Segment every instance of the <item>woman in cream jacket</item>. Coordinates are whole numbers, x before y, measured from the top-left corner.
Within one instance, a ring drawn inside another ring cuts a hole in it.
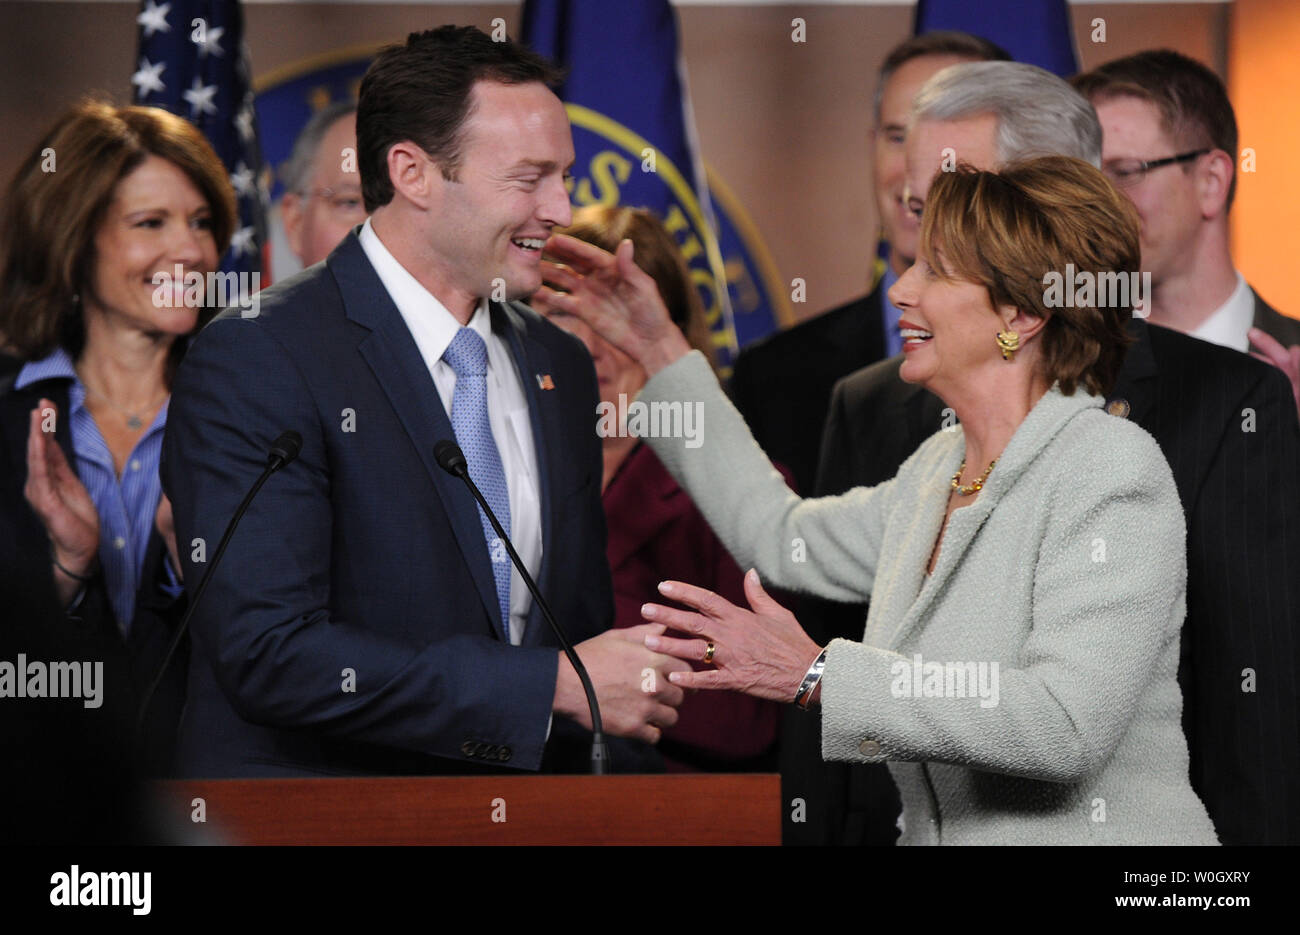
[[[908,354],[900,375],[939,394],[961,422],[927,440],[889,482],[834,497],[803,501],[784,486],[698,354],[690,353],[633,267],[627,242],[613,256],[561,237],[552,240],[546,279],[565,292],[550,296],[641,362],[652,376],[639,401],[703,407],[703,443],[691,449],[679,437],[648,440],[736,558],[776,586],[843,601],[871,601],[863,640],[816,645],[749,573],[746,610],[684,582],[664,582],[661,593],[690,610],[648,604],[642,614],[687,638],[649,637],[658,650],[713,664],[705,671],[672,675],[684,687],[733,690],[822,710],[822,754],[828,760],[888,764],[903,797],[903,844],[1097,844],[1218,843],[1205,809],[1190,787],[1176,673],[1186,586],[1183,516],[1171,473],[1156,442],[1139,427],[1105,414],[1101,403],[1123,360],[1128,303],[1060,305],[1051,275],[1124,273],[1138,269],[1138,223],[1132,209],[1095,168],[1068,157],[1043,157],[995,172],[943,172],[929,190],[918,261],[891,290]]]

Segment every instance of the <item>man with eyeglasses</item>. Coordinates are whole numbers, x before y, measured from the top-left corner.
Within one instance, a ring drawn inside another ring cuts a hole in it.
[[[1237,129],[1234,112],[1221,80],[1207,67],[1172,50],[1150,50],[1118,59],[1074,78],[1073,85],[1094,105],[1103,129],[1103,169],[1135,206],[1141,219],[1142,265],[1153,281],[1150,321],[1245,353],[1252,349],[1287,373],[1300,408],[1300,321],[1274,311],[1234,268],[1228,245],[1228,215],[1236,189]]]
[[[324,260],[352,229],[367,219],[356,164],[355,103],[341,102],[330,105],[314,114],[297,138],[290,158],[280,172],[286,191],[280,207],[287,242],[304,268]]]

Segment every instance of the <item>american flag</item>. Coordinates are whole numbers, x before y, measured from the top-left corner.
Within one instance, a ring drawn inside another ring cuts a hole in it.
[[[138,16],[139,38],[136,72],[131,77],[136,104],[160,107],[191,121],[203,132],[226,167],[237,196],[239,218],[230,248],[222,262],[222,271],[259,274],[269,269],[264,253],[268,241],[266,219],[270,178],[261,156],[247,54],[244,44],[242,11],[238,0],[142,0]]]

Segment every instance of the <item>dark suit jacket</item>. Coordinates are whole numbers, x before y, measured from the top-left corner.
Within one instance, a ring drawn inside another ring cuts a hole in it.
[[[833,386],[841,378],[886,356],[882,319],[882,292],[878,285],[870,294],[767,337],[745,348],[736,359],[729,393],[759,444],[772,460],[792,470],[799,491],[811,491],[816,475],[819,445]]]
[[[155,821],[154,795],[145,795],[134,765],[124,752],[132,748],[135,691],[117,633],[111,634],[119,647],[96,647],[88,631],[68,620],[55,595],[52,582],[20,576],[14,566],[0,565],[0,659],[14,661],[21,652],[29,660],[103,662],[100,707],[88,709],[81,699],[5,698],[0,705],[0,738],[8,767],[0,771],[0,801],[13,803],[0,814],[0,839],[7,844],[64,844],[68,846],[179,843],[174,840],[160,840],[164,824]]]
[[[704,587],[743,607],[748,607],[743,591],[743,573],[684,490],[676,483],[648,445],[639,444],[621,465],[602,496],[609,528],[607,554],[613,577],[616,627],[644,624],[640,609],[645,603],[663,601],[656,588],[662,580],[682,580]],[[689,694],[678,709],[679,721],[665,731],[659,747],[669,771],[740,771],[773,769],[779,709],[775,703],[732,692],[697,692]]]
[[[76,609],[65,616],[65,624],[86,648],[110,668],[121,667],[127,695],[123,698],[121,687],[104,701],[121,707],[132,724],[142,694],[161,668],[163,657],[187,605],[185,595],[173,598],[160,587],[168,579],[165,567],[166,545],[155,527],[148,543],[133,619],[125,638],[114,616],[103,575],[97,571]],[[54,402],[61,417],[56,421],[56,439],[70,464],[75,464],[69,420],[61,416],[68,413],[69,381],[53,378],[8,391],[0,399],[0,472],[0,567],[13,574],[10,580],[31,582],[33,588],[52,592],[54,585],[48,535],[22,492],[27,478],[26,451],[30,412],[43,396]],[[184,699],[189,642],[183,640],[149,707],[139,765],[147,775],[166,775],[171,772],[177,722]]]
[[[1253,325],[1269,334],[1285,346],[1300,345],[1300,320],[1283,315],[1269,305],[1252,289],[1255,301],[1255,313]]]
[[[177,374],[163,456],[163,482],[172,501],[179,541],[206,540],[208,561],[235,507],[263,468],[270,443],[285,429],[302,433],[300,457],[271,477],[243,519],[194,619],[189,697],[181,729],[181,764],[191,776],[235,776],[473,772],[488,766],[535,770],[542,766],[556,679],[558,646],[535,602],[521,647],[497,638],[498,598],[475,502],[462,482],[436,465],[434,444],[455,434],[418,347],[353,232],[325,261],[262,292],[260,316],[244,319],[230,309],[198,335]],[[544,555],[539,585],[574,644],[607,628],[613,614],[600,493],[602,465],[595,423],[597,388],[591,359],[582,344],[523,305],[492,305],[492,328],[507,339],[528,397],[539,468]],[[573,721],[556,717],[549,752],[585,734]],[[191,556],[185,579],[192,588],[206,570]],[[543,375],[553,376],[554,389],[539,389]]]
[[[13,384],[24,363],[20,358],[0,349],[0,395],[6,393]]]
[[[1110,403],[1155,437],[1171,466],[1186,516],[1188,540],[1188,591],[1180,673],[1193,788],[1203,800],[1223,843],[1300,843],[1300,585],[1300,431],[1288,381],[1280,371],[1240,353],[1133,319],[1129,330],[1138,340],[1129,350]],[[888,479],[922,440],[944,425],[943,403],[927,391],[899,380],[899,356],[848,377],[836,387],[826,431],[818,493],[827,494]],[[856,608],[857,630],[836,634],[861,639],[862,608]],[[1248,668],[1255,673],[1253,690],[1243,690]]]

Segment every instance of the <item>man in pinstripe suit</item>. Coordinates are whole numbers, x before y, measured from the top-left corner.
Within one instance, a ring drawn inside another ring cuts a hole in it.
[[[1141,219],[1142,263],[1153,279],[1149,321],[1243,352],[1258,348],[1256,355],[1287,372],[1300,407],[1300,320],[1284,316],[1268,305],[1235,268],[1229,250],[1228,216],[1236,190],[1237,123],[1227,92],[1218,76],[1203,64],[1171,50],[1151,50],[1120,58],[1073,79],[1073,85],[1093,103],[1103,129],[1103,167],[1136,208]]]
[[[1282,372],[1241,353],[1133,318],[1128,328],[1135,339],[1107,408],[1114,416],[1129,418],[1155,436],[1172,468],[1186,517],[1188,537],[1188,610],[1183,632],[1179,678],[1184,697],[1183,722],[1189,745],[1192,785],[1208,809],[1221,841],[1227,844],[1300,843],[1300,707],[1297,702],[1297,627],[1300,617],[1300,430],[1290,386]],[[950,68],[927,83],[916,101],[907,134],[910,200],[919,211],[943,147],[955,147],[959,159],[986,168],[1045,147],[1099,164],[1101,132],[1094,112],[1074,91],[1050,74],[1012,63],[981,63]],[[816,495],[826,495],[887,480],[924,439],[946,424],[943,403],[923,389],[900,381],[897,356],[854,373],[836,384],[823,440]],[[838,779],[843,799],[830,820],[850,830],[848,843],[882,841],[892,817],[876,797],[861,794],[873,782],[856,766]],[[819,641],[839,635],[860,637],[862,615],[856,610],[857,632],[813,634]],[[1066,126],[1048,115],[1077,114]]]

